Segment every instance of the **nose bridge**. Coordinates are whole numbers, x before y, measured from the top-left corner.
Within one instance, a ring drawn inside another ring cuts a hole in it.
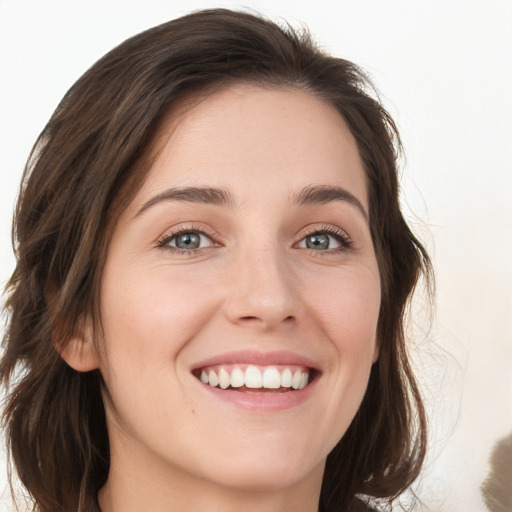
[[[251,245],[237,255],[236,262],[233,268],[231,291],[227,300],[227,313],[231,320],[235,322],[252,323],[265,328],[273,327],[281,323],[296,318],[298,302],[291,268],[287,264],[284,252],[277,243],[269,243],[256,247]]]

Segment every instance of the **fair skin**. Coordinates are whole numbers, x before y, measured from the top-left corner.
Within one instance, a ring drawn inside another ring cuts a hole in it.
[[[365,175],[353,136],[336,110],[306,92],[233,85],[207,97],[160,129],[158,154],[145,182],[118,221],[111,240],[102,281],[101,304],[105,341],[99,352],[90,338],[73,340],[62,356],[79,371],[100,368],[109,394],[105,398],[111,449],[111,470],[99,497],[102,512],[236,511],[317,512],[325,458],[349,426],[362,400],[371,368],[378,356],[376,331],[380,302],[380,279],[368,223],[368,205]],[[231,376],[236,368],[246,380],[242,387],[213,385],[220,374]],[[264,388],[255,388],[246,373],[248,367],[269,375]],[[304,381],[295,387],[285,380],[296,372]],[[202,382],[199,378],[213,372],[212,382]],[[277,374],[279,390],[272,387]]]

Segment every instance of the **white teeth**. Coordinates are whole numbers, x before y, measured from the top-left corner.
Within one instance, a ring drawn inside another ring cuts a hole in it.
[[[269,389],[290,388],[297,390],[301,389],[308,385],[309,381],[309,371],[304,369],[298,369],[284,368],[281,372],[274,366],[270,366],[263,369],[263,373],[257,366],[249,365],[244,372],[241,368],[237,367],[232,368],[231,373],[224,367],[220,367],[218,371],[212,369],[201,371],[199,378],[204,384],[208,384],[214,387],[218,386],[222,389],[233,388],[239,388],[245,385],[248,389],[258,389],[262,388]]]
[[[302,372],[301,374],[300,370],[296,370],[296,371],[293,376],[292,381],[292,387],[297,390],[298,388],[299,390],[301,382],[302,376]],[[210,382],[211,384],[211,379]]]
[[[223,367],[220,371],[219,374],[219,383],[221,388],[224,389],[228,388],[230,384],[230,376]]]
[[[270,389],[279,389],[281,386],[281,377],[279,372],[276,368],[270,367],[264,370],[263,375],[263,387]]]
[[[247,388],[262,388],[263,386],[262,376],[261,372],[257,367],[253,366],[248,366],[245,373],[245,384]]]
[[[234,368],[231,373],[231,386],[234,388],[242,387],[245,383],[245,380],[244,373],[241,369],[237,368]]]
[[[214,387],[215,387],[219,384],[219,380],[217,374],[212,370],[211,369],[208,376],[209,378],[209,384]]]
[[[291,369],[287,368],[282,372],[281,377],[281,386],[284,387],[291,387],[292,385],[292,374]]]

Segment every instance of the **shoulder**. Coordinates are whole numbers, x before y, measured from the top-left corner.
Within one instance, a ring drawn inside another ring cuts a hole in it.
[[[356,500],[351,506],[350,508],[350,512],[377,512],[376,509],[375,509],[370,506],[359,500]],[[327,509],[321,509],[321,512],[338,512],[338,509],[335,510],[331,508]]]

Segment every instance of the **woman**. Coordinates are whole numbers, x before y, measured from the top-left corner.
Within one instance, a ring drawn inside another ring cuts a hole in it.
[[[354,64],[321,53],[307,36],[252,15],[224,10],[197,12],[134,36],[101,59],[69,90],[37,142],[27,165],[15,220],[17,266],[7,288],[10,318],[0,372],[10,393],[4,415],[13,463],[38,511],[190,510],[359,511],[372,496],[390,502],[417,477],[425,454],[425,415],[408,361],[403,330],[404,311],[420,273],[429,274],[429,258],[406,224],[399,209],[396,161],[399,138],[392,120],[371,94],[371,85]]]

